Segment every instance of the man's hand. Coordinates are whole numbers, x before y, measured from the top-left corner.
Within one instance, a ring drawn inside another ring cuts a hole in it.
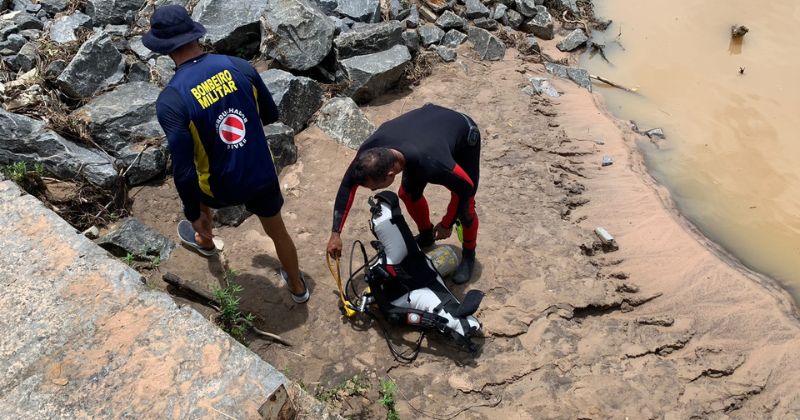
[[[442,224],[441,222],[436,224],[434,228],[435,238],[436,240],[440,240],[449,238],[452,234],[452,230],[453,230],[452,226],[449,228],[445,228]]]
[[[336,232],[332,232],[327,246],[327,252],[332,258],[337,259],[341,257],[342,253],[342,249],[343,247],[341,238],[340,233]]]
[[[196,242],[202,247],[208,249],[214,248],[212,228],[213,226],[211,212],[209,208],[202,206],[205,208],[201,208],[200,217],[193,222],[192,223],[196,233]]]

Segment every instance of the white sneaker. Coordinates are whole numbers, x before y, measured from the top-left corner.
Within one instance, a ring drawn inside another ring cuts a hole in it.
[[[310,297],[310,292],[307,286],[304,278],[304,274],[300,271],[300,279],[303,284],[304,288],[304,293],[300,295],[295,294],[289,290],[291,296],[294,302],[300,304],[306,303]],[[288,274],[285,270],[281,268],[280,271],[281,279],[282,277],[288,288]]]

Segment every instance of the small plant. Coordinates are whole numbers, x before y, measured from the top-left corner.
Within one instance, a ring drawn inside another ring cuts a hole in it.
[[[134,260],[135,262],[136,257],[135,255],[131,253],[127,253],[127,254],[122,260],[129,266],[133,266]]]
[[[316,397],[321,401],[326,402],[336,400],[340,401],[348,397],[358,395],[363,395],[370,387],[369,382],[361,375],[356,374],[352,377],[345,380],[341,383],[329,389],[324,389],[318,390]]]
[[[151,268],[156,269],[160,266],[161,262],[160,256],[154,256],[150,263]]]
[[[227,332],[238,341],[243,343],[245,338],[245,333],[251,328],[255,318],[253,314],[248,313],[244,314],[239,310],[240,300],[237,295],[244,289],[239,285],[229,281],[229,285],[221,289],[217,289],[214,293],[215,297],[220,303],[220,313],[218,320],[223,330]]]
[[[387,420],[399,420],[399,415],[395,407],[395,398],[394,394],[396,390],[396,383],[389,379],[385,380],[381,380],[380,400],[379,401],[387,410]]]
[[[23,160],[9,165],[0,167],[0,172],[8,179],[14,182],[27,192],[33,195],[37,195],[46,189],[42,177],[45,173],[44,166],[40,164],[35,164],[33,170],[29,170],[28,165]]]

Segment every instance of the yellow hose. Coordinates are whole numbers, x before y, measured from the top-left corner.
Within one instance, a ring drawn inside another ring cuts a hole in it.
[[[356,311],[352,307],[353,305],[346,299],[343,288],[342,283],[340,271],[339,257],[335,259],[335,272],[334,269],[334,264],[331,263],[330,255],[326,253],[326,261],[330,272],[337,284],[341,300],[345,313],[346,317],[351,317],[355,315]]]

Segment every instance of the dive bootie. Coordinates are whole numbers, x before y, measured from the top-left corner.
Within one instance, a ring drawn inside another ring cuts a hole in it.
[[[463,284],[467,282],[471,279],[473,273],[475,261],[475,255],[474,251],[469,252],[468,250],[465,250],[462,255],[462,259],[455,271],[452,280],[455,284]]]
[[[435,238],[433,228],[429,229],[423,230],[415,237],[416,242],[420,249],[425,249],[431,247],[435,242]]]

